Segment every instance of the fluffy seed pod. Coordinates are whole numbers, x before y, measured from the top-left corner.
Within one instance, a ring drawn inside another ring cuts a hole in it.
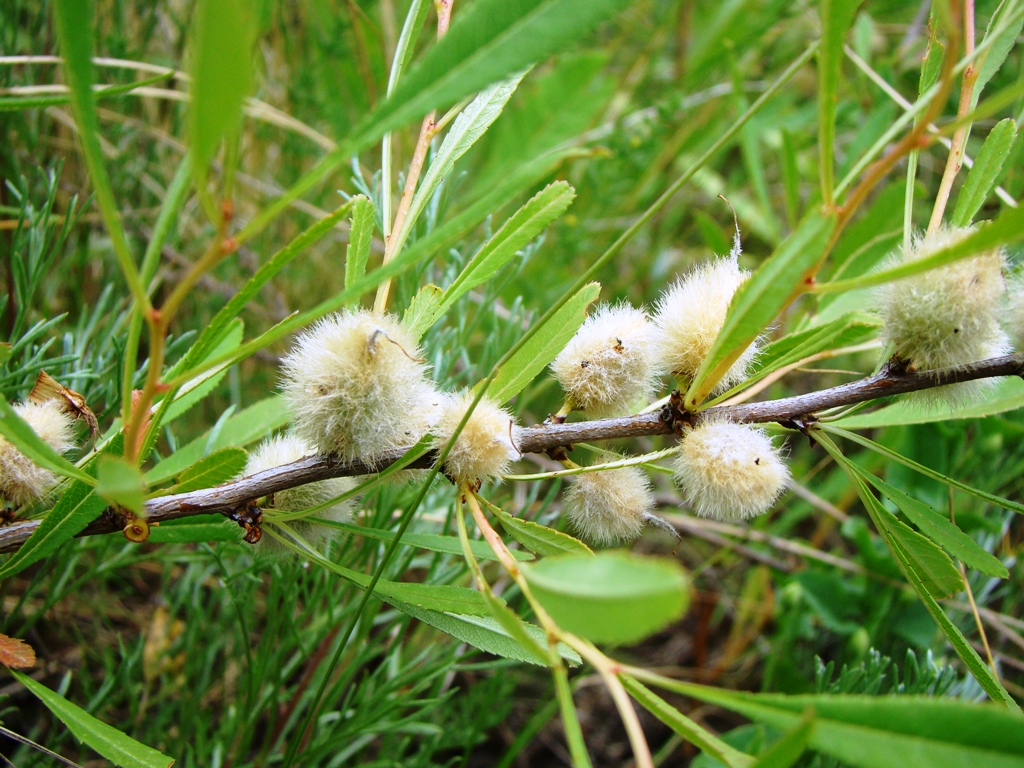
[[[738,288],[749,278],[750,272],[739,269],[738,252],[728,257],[716,259],[698,266],[687,275],[674,283],[658,301],[655,322],[654,350],[658,366],[681,378],[689,379],[695,375],[706,357],[725,322],[729,305]],[[754,340],[715,386],[715,393],[723,392],[744,380],[751,364],[757,354],[759,342]]]
[[[294,420],[293,430],[298,437],[325,452],[337,453],[347,461],[358,459],[371,464],[389,452],[413,445],[425,434],[435,417],[440,398],[426,377],[426,370],[414,337],[393,317],[360,310],[347,311],[322,320],[298,338],[292,350],[283,362],[283,393]]]
[[[299,512],[319,505],[352,489],[357,484],[353,478],[342,477],[328,479],[273,493],[273,509],[280,512]],[[289,463],[316,453],[315,448],[294,435],[280,435],[264,441],[250,455],[243,475],[247,476]],[[308,517],[286,522],[289,527],[313,546],[320,550],[338,532],[334,529],[318,524],[318,519],[336,522],[348,522],[351,518],[352,499],[328,507]],[[289,552],[270,536],[263,536],[260,540],[259,547],[261,551],[282,553]],[[264,525],[273,525],[271,515],[264,514]]]
[[[764,430],[747,425],[726,422],[704,421],[683,437],[675,463],[675,477],[688,505],[700,516],[723,520],[747,519],[768,511],[788,484],[790,473],[782,458],[780,450],[774,446]]]
[[[654,368],[652,344],[653,326],[642,311],[623,303],[615,306],[603,305],[587,319],[567,345],[551,364],[552,373],[559,382],[573,406],[593,417],[601,418],[626,414],[640,399],[649,399],[653,394],[657,373]]]
[[[446,474],[455,481],[473,485],[486,479],[504,474],[510,463],[521,456],[513,441],[514,419],[510,413],[485,396],[477,405],[448,454],[445,465]],[[432,429],[434,450],[439,450],[449,441],[474,399],[473,393],[468,391],[447,398],[442,404],[436,425]]]
[[[973,257],[886,284],[877,292],[878,304],[885,323],[882,337],[891,347],[895,356],[909,364],[912,369],[927,370],[963,364],[1006,353],[1009,349],[1009,341],[999,322],[1005,285],[1002,274],[1005,259],[1001,249],[995,249]],[[963,239],[970,234],[971,229],[942,229],[935,233],[919,238],[904,253],[898,263],[908,263],[920,260]],[[976,395],[992,382],[978,381],[945,386],[934,392],[933,396],[960,399]]]
[[[46,491],[57,483],[58,478],[52,471],[38,466],[0,435],[0,500],[16,508],[26,503],[45,495]],[[50,400],[41,403],[29,402],[14,404],[13,409],[33,430],[38,436],[58,453],[62,454],[74,447],[74,436],[73,419],[63,411],[58,401]]]
[[[649,481],[645,473],[638,467],[625,467],[612,470],[585,473],[569,476],[569,483],[564,496],[568,517],[574,527],[582,537],[598,545],[609,545],[638,538],[647,522],[653,517],[654,500]]]

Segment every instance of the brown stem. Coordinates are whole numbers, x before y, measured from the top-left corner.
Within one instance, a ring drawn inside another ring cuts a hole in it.
[[[741,423],[798,422],[824,410],[956,383],[1003,376],[1024,376],[1024,352],[940,370],[909,372],[886,368],[877,374],[856,381],[819,391],[771,401],[714,406],[693,416],[695,422],[711,417]],[[152,523],[209,513],[230,513],[263,496],[309,483],[335,477],[364,475],[378,472],[399,460],[405,452],[397,451],[370,466],[362,462],[343,463],[328,455],[316,455],[212,488],[155,498],[148,501],[146,519]],[[583,442],[645,436],[672,434],[675,430],[671,419],[665,420],[660,412],[632,416],[563,424],[542,424],[521,428],[516,435],[516,444],[522,453],[545,453],[555,448]],[[40,524],[37,519],[0,527],[0,554],[17,550]],[[80,535],[108,534],[120,529],[104,516],[92,521]],[[411,464],[410,468],[429,468],[436,457],[429,452]]]
[[[928,227],[928,234],[934,234],[941,225],[954,181],[962,167],[966,145],[970,132],[970,122],[956,129],[951,141],[951,145]],[[973,107],[975,86],[980,74],[983,59],[967,66],[963,74],[957,117],[962,118],[968,114]],[[964,0],[964,23],[965,57],[969,57],[974,53],[975,45],[974,0]]]

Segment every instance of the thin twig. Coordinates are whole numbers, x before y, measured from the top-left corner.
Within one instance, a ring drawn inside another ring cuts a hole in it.
[[[694,423],[709,418],[745,423],[799,422],[823,410],[950,384],[995,377],[1024,375],[1024,353],[988,359],[962,366],[932,371],[903,372],[885,367],[881,372],[863,379],[816,392],[770,401],[709,408],[690,417]],[[233,512],[253,500],[293,487],[334,477],[365,475],[380,471],[401,459],[405,452],[398,451],[370,465],[360,462],[344,463],[329,455],[312,456],[213,488],[154,498],[147,502],[147,520],[152,523],[203,514]],[[674,434],[677,427],[658,412],[633,416],[572,423],[535,425],[517,430],[516,443],[522,453],[545,453],[554,448],[585,442],[646,436]],[[0,553],[11,552],[19,548],[39,525],[38,520],[20,522],[0,529]],[[114,522],[102,516],[89,525],[80,535],[106,534],[119,529]],[[408,466],[412,468],[430,468],[436,456],[427,452]]]

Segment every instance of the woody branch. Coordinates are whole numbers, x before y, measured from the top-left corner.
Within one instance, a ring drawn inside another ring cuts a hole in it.
[[[800,423],[825,410],[950,384],[1003,376],[1024,376],[1024,353],[991,358],[966,365],[931,371],[908,372],[890,364],[872,376],[823,390],[776,400],[727,406],[715,406],[693,415],[670,410],[625,417],[557,424],[546,423],[519,429],[516,434],[516,446],[523,453],[541,453],[583,442],[671,434],[680,428],[680,422],[696,423],[709,417],[743,423]],[[263,496],[305,484],[334,477],[365,475],[380,471],[400,460],[404,454],[397,452],[370,466],[362,462],[341,463],[331,455],[315,455],[213,488],[154,498],[147,502],[147,520],[152,523],[211,513],[230,513]],[[0,527],[0,554],[15,551],[27,540],[39,525],[38,519]],[[78,535],[98,535],[120,531],[115,521],[103,516],[94,521]],[[411,464],[409,468],[429,468],[437,457],[432,453],[427,453]]]

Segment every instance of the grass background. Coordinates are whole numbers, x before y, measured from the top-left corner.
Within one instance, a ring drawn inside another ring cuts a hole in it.
[[[360,594],[320,569],[290,560],[257,559],[239,545],[134,545],[113,536],[77,541],[0,585],[1,632],[28,640],[40,655],[39,678],[93,714],[189,765],[268,765],[291,740],[308,738],[303,765],[560,765],[566,758],[547,672],[487,657],[379,603],[371,603],[337,669],[326,664]],[[705,4],[640,0],[585,41],[534,69],[488,136],[461,161],[413,232],[422,237],[533,156],[571,141],[582,151],[555,171],[578,190],[571,211],[480,291],[469,294],[424,339],[435,377],[449,389],[474,383],[566,287],[709,145],[820,32],[811,5],[753,0]],[[682,622],[618,656],[706,683],[764,691],[925,691],[977,696],[861,511],[845,476],[818,451],[795,439],[789,449],[800,488],[746,529],[695,521],[676,555],[696,577],[696,602]],[[127,293],[96,210],[67,105],[0,112],[0,250],[4,255],[0,325],[17,350],[0,375],[0,388],[9,399],[23,397],[41,366],[87,399],[106,424],[117,412]],[[252,216],[322,157],[324,140],[344,135],[383,94],[404,4],[306,1],[260,5],[255,97],[296,121],[299,131],[272,123],[267,109],[245,120],[235,198],[239,221]],[[601,271],[602,299],[650,303],[673,277],[729,246],[734,221],[719,192],[735,207],[743,236],[745,266],[757,266],[818,197],[817,77],[808,65]],[[183,154],[188,114],[176,80],[167,95],[114,97],[99,104],[107,165],[132,247],[141,252]],[[380,197],[379,150],[364,152],[203,279],[173,326],[170,363],[263,260],[351,193]],[[1019,416],[883,430],[874,438],[950,476],[1019,500],[1024,454]],[[1024,694],[1019,519],[958,496],[956,522],[1012,564],[1009,581],[971,577],[1008,690]],[[193,4],[102,2],[96,4],[98,55],[185,68]],[[891,87],[913,99],[927,37],[926,17],[907,2],[869,2],[857,17],[848,44]],[[249,337],[341,290],[345,233],[338,230],[307,251],[248,306],[244,316]],[[213,393],[161,434],[162,456],[274,390],[284,342],[235,366]],[[838,177],[895,120],[901,109],[847,59],[838,103]],[[596,764],[620,765],[630,754],[618,717],[598,679],[584,673],[573,678],[584,731]],[[903,177],[898,171],[873,197],[842,245],[878,258],[902,236]],[[0,680],[4,725],[82,763],[93,758],[17,685]],[[17,1],[0,8],[0,55],[56,53],[49,5]],[[162,253],[158,292],[168,291],[215,234],[196,201],[188,201]],[[445,285],[513,209],[510,205],[445,253],[398,280],[392,306],[403,307],[425,281]],[[398,580],[469,584],[462,559],[403,547],[386,576]],[[765,393],[774,397],[826,387],[873,368],[873,352],[830,360],[788,377]],[[489,498],[522,516],[559,526],[558,481],[497,487]],[[852,457],[942,511],[950,506],[944,487],[864,454]],[[535,424],[560,405],[558,387],[542,375],[514,403],[520,421]],[[363,501],[361,524],[385,529],[409,498],[408,488],[388,485]],[[925,223],[946,155],[937,148],[920,154],[914,222]],[[416,530],[451,533],[451,488],[438,481],[414,524]],[[378,542],[352,536],[336,543],[335,560],[369,573],[383,553]],[[1,88],[59,83],[59,66],[0,64]],[[694,751],[645,720],[663,765],[686,765]],[[331,678],[318,726],[306,736],[298,732],[313,693],[325,674]],[[741,725],[733,716],[677,700],[687,714],[721,732]],[[1024,186],[1019,141],[1000,183],[1015,200]],[[395,134],[396,169],[405,169],[416,137],[414,126]],[[991,85],[993,91],[1021,77],[1021,51],[1015,49]],[[804,299],[770,331],[779,337],[816,308]],[[677,514],[678,496],[666,478],[655,478],[665,513]],[[667,555],[673,542],[651,531],[634,548]],[[961,601],[945,608],[973,641],[978,634]],[[2,752],[20,766],[37,760],[26,748],[9,745]],[[103,67],[100,82],[128,82],[131,72]],[[618,446],[637,452],[667,445],[653,438]],[[981,123],[967,150],[972,156],[992,123]],[[745,726],[736,739],[764,739],[759,729]],[[987,19],[996,4],[980,2],[978,20]],[[15,262],[30,276],[19,286]]]

